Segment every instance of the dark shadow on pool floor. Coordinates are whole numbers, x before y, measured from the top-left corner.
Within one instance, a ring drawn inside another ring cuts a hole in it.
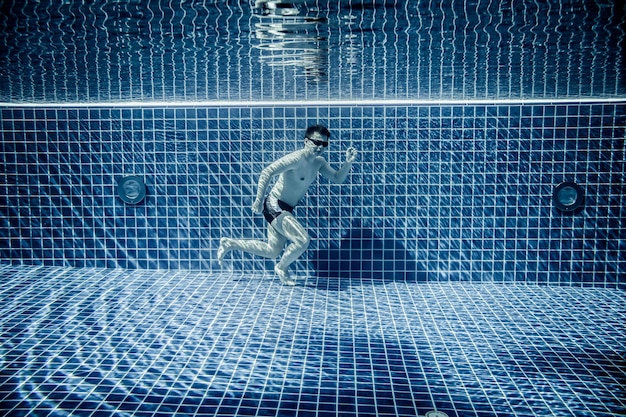
[[[317,281],[310,284],[315,287],[329,289],[341,289],[351,285],[359,285],[367,283],[375,284],[392,281],[417,282],[426,281],[426,273],[420,269],[413,253],[409,252],[399,241],[391,236],[380,237],[371,229],[358,226],[352,228],[338,244],[331,243],[329,247],[320,249],[315,252],[312,262],[316,273]]]

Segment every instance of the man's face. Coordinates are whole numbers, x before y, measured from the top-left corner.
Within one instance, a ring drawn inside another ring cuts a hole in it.
[[[317,155],[320,155],[329,144],[329,138],[318,133],[313,137],[307,137],[305,140],[305,146]]]

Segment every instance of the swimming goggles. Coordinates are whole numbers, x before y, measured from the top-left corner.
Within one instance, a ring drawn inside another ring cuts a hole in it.
[[[328,147],[329,143],[330,142],[325,141],[321,141],[309,138],[306,138],[310,141],[316,146]]]
[[[323,136],[317,132],[314,132],[315,139],[309,136],[305,138],[310,141],[316,146],[328,147],[329,143],[328,141],[321,140],[319,140],[323,138]]]

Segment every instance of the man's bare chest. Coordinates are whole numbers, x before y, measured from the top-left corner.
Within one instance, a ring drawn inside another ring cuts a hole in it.
[[[307,162],[303,161],[297,165],[291,170],[288,171],[283,174],[286,183],[292,186],[301,187],[307,187],[317,178],[318,168],[314,162]]]

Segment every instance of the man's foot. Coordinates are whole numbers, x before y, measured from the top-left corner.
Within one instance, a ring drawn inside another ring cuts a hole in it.
[[[221,238],[220,240],[220,244],[217,252],[217,256],[219,265],[222,266],[222,262],[226,253],[227,253],[231,250],[230,243],[230,239],[226,238]]]
[[[289,272],[280,268],[277,265],[274,269],[275,272],[278,276],[283,284],[291,286],[295,286],[295,280],[293,280],[290,276]]]

